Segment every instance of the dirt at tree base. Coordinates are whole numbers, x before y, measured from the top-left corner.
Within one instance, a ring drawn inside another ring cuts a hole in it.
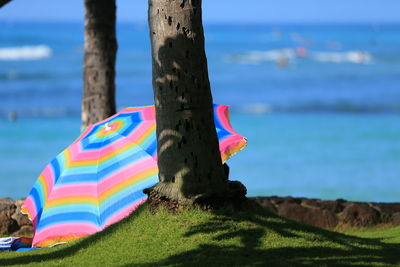
[[[191,204],[184,204],[174,200],[169,199],[163,196],[159,193],[152,189],[155,187],[148,188],[142,191],[149,196],[148,197],[147,203],[151,211],[154,212],[160,207],[164,207],[169,211],[174,213],[179,211],[183,209],[190,209],[194,207],[200,208],[204,210],[209,211],[219,209],[228,205],[234,209],[239,210],[248,200],[245,195],[246,195],[247,191],[243,184],[237,181],[228,181],[227,188],[228,186],[228,192],[224,198],[214,196],[199,198],[193,202],[187,201]]]

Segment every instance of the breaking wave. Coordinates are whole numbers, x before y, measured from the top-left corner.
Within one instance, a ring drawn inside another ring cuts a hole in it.
[[[0,60],[4,61],[17,60],[37,60],[41,59],[48,58],[52,55],[52,51],[51,48],[45,45],[39,45],[37,46],[32,46],[10,47],[4,47],[0,48]]]
[[[311,54],[312,58],[317,61],[322,62],[343,63],[351,63],[362,64],[362,63],[366,64],[371,62],[372,61],[372,57],[370,53],[365,52],[361,51],[348,51],[346,52],[315,52]]]
[[[296,55],[294,50],[289,48],[286,48],[282,49],[278,49],[263,51],[252,51],[245,53],[241,54],[237,54],[227,55],[226,57],[227,61],[232,62],[246,64],[256,64],[270,61],[274,62],[278,61],[283,58],[290,59],[294,58]]]
[[[373,58],[369,52],[361,51],[328,52],[321,52],[309,51],[304,48],[284,48],[280,49],[276,49],[264,51],[250,51],[245,53],[239,54],[232,54],[226,55],[225,59],[229,62],[244,64],[257,64],[265,62],[287,63],[288,62],[300,58],[307,59],[318,62],[339,63],[367,64],[372,62]]]

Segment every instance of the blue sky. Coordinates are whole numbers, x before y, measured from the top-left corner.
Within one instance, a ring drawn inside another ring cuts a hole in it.
[[[370,23],[391,22],[400,22],[400,0],[203,0],[203,16],[205,22],[326,22],[366,22]],[[27,20],[54,21],[81,21],[83,18],[83,0],[14,0],[0,10],[0,20],[15,21]],[[117,0],[119,21],[146,21],[147,11],[147,0]]]

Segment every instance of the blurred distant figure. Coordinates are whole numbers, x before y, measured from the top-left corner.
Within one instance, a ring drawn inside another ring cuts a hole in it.
[[[281,55],[279,59],[277,61],[278,66],[281,68],[286,68],[288,64],[288,60],[286,56],[285,55]]]
[[[366,63],[366,56],[364,52],[358,51],[355,54],[354,58],[354,62],[360,64]]]
[[[308,56],[308,50],[306,48],[302,47],[298,47],[297,49],[296,47],[295,53],[296,51],[296,56],[299,57],[304,57]]]
[[[9,121],[13,122],[14,121],[17,119],[17,113],[14,111],[10,111],[9,113],[8,111],[8,116],[7,116]]]

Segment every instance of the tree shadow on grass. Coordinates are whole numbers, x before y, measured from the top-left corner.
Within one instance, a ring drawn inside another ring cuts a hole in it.
[[[400,264],[400,244],[385,244],[381,240],[360,238],[346,235],[302,224],[282,218],[258,206],[254,203],[250,203],[246,212],[236,212],[232,210],[214,211],[215,215],[205,222],[191,226],[181,238],[199,237],[206,235],[213,235],[216,242],[239,238],[240,245],[223,245],[204,243],[193,249],[174,255],[160,261],[147,263],[140,266],[228,266],[338,266],[360,265],[371,266],[377,265],[392,266]],[[95,235],[87,237],[68,246],[51,249],[44,249],[27,254],[16,252],[12,258],[0,259],[0,266],[19,265],[37,263],[53,260],[60,260],[74,255],[81,250],[94,245],[107,236],[112,234],[125,225],[133,222],[138,215],[146,209],[148,205],[143,205],[133,215]],[[276,242],[273,238],[266,240],[269,235],[277,236]],[[135,262],[125,266],[138,266]],[[299,242],[305,241],[304,245]]]
[[[11,252],[14,254],[12,258],[0,259],[0,266],[6,266],[28,264],[43,262],[45,266],[45,261],[63,259],[67,257],[72,256],[79,251],[87,248],[93,245],[105,237],[112,234],[124,225],[132,223],[133,220],[135,220],[143,210],[147,208],[147,205],[142,205],[132,214],[118,223],[112,225],[108,227],[104,230],[100,232],[74,242],[72,245],[60,245],[60,247],[50,248],[46,248],[39,250],[35,250],[35,254],[30,253],[26,254],[22,252]]]
[[[200,236],[206,234],[213,234],[216,241],[240,238],[240,246],[233,245],[225,246],[210,244],[203,244],[196,248],[170,257],[162,261],[149,263],[144,266],[163,266],[167,265],[180,266],[200,265],[205,266],[327,266],[338,266],[361,265],[372,266],[377,265],[392,266],[400,264],[400,244],[386,244],[379,240],[360,238],[326,230],[288,220],[274,214],[260,207],[255,203],[248,202],[250,206],[247,212],[219,211],[215,212],[217,216],[202,224],[193,226],[185,235],[185,237]],[[270,245],[263,244],[267,236],[272,234],[290,239],[283,244],[281,238],[275,246],[273,240],[268,241]],[[225,221],[230,221],[230,225],[241,224],[245,223],[248,227],[228,227]],[[297,241],[301,239],[308,243],[303,245]]]

